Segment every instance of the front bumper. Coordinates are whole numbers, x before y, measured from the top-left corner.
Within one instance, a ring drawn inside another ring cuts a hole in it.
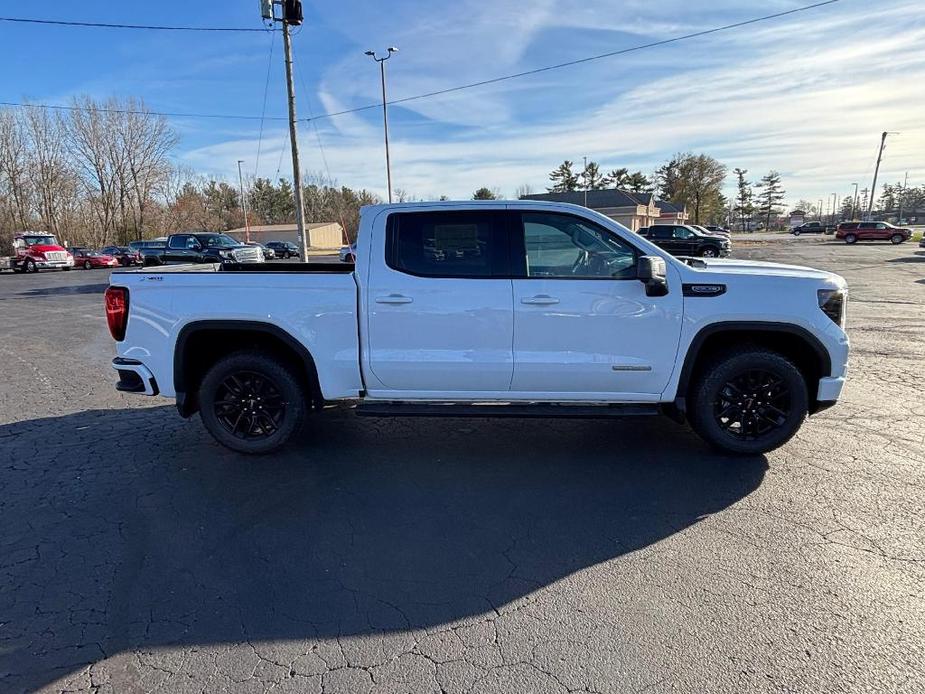
[[[155,396],[160,393],[154,376],[140,361],[121,357],[113,358],[112,367],[118,372],[120,379],[116,385],[116,391]]]
[[[844,377],[824,377],[819,380],[817,395],[817,400],[821,403],[833,403],[838,400],[846,380]]]
[[[68,260],[59,261],[43,260],[45,261],[38,260],[34,261],[37,268],[42,269],[49,269],[72,268],[74,267],[74,262],[72,258]]]

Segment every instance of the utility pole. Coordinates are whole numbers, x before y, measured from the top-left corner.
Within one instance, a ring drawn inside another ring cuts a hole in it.
[[[384,137],[386,161],[387,175],[388,199],[391,204],[393,199],[390,164],[390,157],[388,133],[387,102],[386,92],[385,63],[393,54],[398,51],[398,47],[390,46],[387,50],[387,54],[381,58],[377,57],[375,51],[369,50],[364,54],[371,57],[379,64],[380,70],[384,131]]]
[[[838,193],[833,193],[832,220],[833,225],[836,220],[837,209],[838,199]]]
[[[853,183],[854,189],[854,195],[852,199],[852,210],[851,215],[852,219],[857,219],[858,199],[858,183]]]
[[[871,188],[871,193],[868,202],[866,217],[867,221],[869,221],[871,217],[874,200],[876,194],[876,190],[878,175],[886,140],[889,134],[897,134],[899,133],[884,131],[882,134],[881,141]]]
[[[239,160],[237,161],[239,176],[239,185],[244,217],[245,235],[245,239],[246,243],[250,243],[249,229],[246,200],[243,183],[243,179],[241,167],[243,160]]]
[[[899,208],[898,213],[897,224],[902,225],[903,223],[903,216],[904,200],[907,188],[908,182],[908,170],[905,175],[902,191],[899,197]]]
[[[822,198],[818,200],[817,212],[817,216],[820,222],[823,218],[823,203]]]
[[[291,41],[289,30],[290,25],[301,25],[303,20],[302,0],[260,0],[261,13],[265,21],[281,22],[282,28],[288,99],[289,126],[291,143],[295,211],[300,257],[304,261],[307,256],[308,241],[305,229],[305,218],[297,130],[297,122]],[[274,11],[275,6],[281,7],[281,16],[277,17]]]

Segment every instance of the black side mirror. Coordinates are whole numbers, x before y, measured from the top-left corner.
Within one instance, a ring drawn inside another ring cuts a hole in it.
[[[667,267],[664,259],[658,256],[641,256],[638,261],[637,266],[637,278],[645,284],[646,290],[646,295],[651,297],[664,296],[668,294]]]

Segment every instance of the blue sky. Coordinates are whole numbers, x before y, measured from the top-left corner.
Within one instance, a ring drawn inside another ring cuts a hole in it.
[[[623,166],[649,173],[674,151],[704,151],[756,178],[773,167],[782,172],[790,202],[848,193],[854,180],[869,186],[881,130],[899,131],[885,153],[881,181],[897,181],[909,170],[911,183],[925,184],[925,20],[921,0],[842,0],[836,4],[767,23],[394,107],[390,111],[394,186],[419,197],[469,197],[478,186],[496,187],[509,196],[522,183],[542,192],[548,172],[566,157],[580,163],[583,154],[609,168]],[[808,0],[743,3],[738,0],[533,1],[357,2],[305,2],[306,24],[293,36],[300,116],[318,115],[379,101],[378,71],[363,50],[398,45],[401,51],[388,63],[390,96],[397,98],[619,49],[801,6]],[[0,24],[4,58],[0,65],[0,100],[66,104],[74,95],[142,97],[155,110],[260,115],[269,65],[268,116],[285,116],[285,92],[279,34],[162,33]],[[290,168],[285,120],[252,121],[171,118],[182,139],[175,156],[179,164],[233,180],[239,158],[251,175],[286,175]],[[386,194],[380,111],[372,110],[299,126],[304,170]],[[139,3],[56,1],[40,4],[4,3],[1,15],[88,21],[260,27],[256,0]]]

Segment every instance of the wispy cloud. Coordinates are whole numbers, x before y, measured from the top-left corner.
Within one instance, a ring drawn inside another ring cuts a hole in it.
[[[925,94],[916,86],[925,82],[925,31],[918,2],[887,0],[876,5],[849,1],[790,19],[520,80],[410,103],[390,110],[394,184],[421,196],[467,196],[480,185],[498,186],[510,194],[522,182],[543,189],[546,172],[566,157],[577,161],[585,154],[608,166],[628,166],[649,171],[674,151],[702,150],[758,176],[772,168],[783,171],[791,200],[842,190],[870,174],[880,130],[900,131],[884,162],[884,176],[890,181],[907,169],[925,176],[921,158],[925,148]],[[387,17],[381,9],[350,27],[341,58],[328,64],[315,97],[327,112],[378,100],[378,75],[359,49],[393,35],[403,51],[390,62],[392,94],[401,96],[524,69],[591,52],[603,45],[620,47],[640,43],[640,37],[663,37],[747,17],[739,2],[712,3],[709,11],[689,9],[690,2],[630,2],[608,7],[585,3],[540,3],[522,10],[522,3],[461,3],[422,20],[418,3],[400,4]],[[334,178],[384,194],[380,112],[370,111],[318,122]],[[253,137],[193,149],[186,156],[193,164],[229,171],[232,160],[257,151]],[[265,135],[260,173],[272,176],[285,141]],[[322,169],[312,126],[301,126],[305,169]],[[762,7],[765,12],[788,9],[797,3],[778,1]],[[325,21],[337,22],[338,11],[333,9]]]

